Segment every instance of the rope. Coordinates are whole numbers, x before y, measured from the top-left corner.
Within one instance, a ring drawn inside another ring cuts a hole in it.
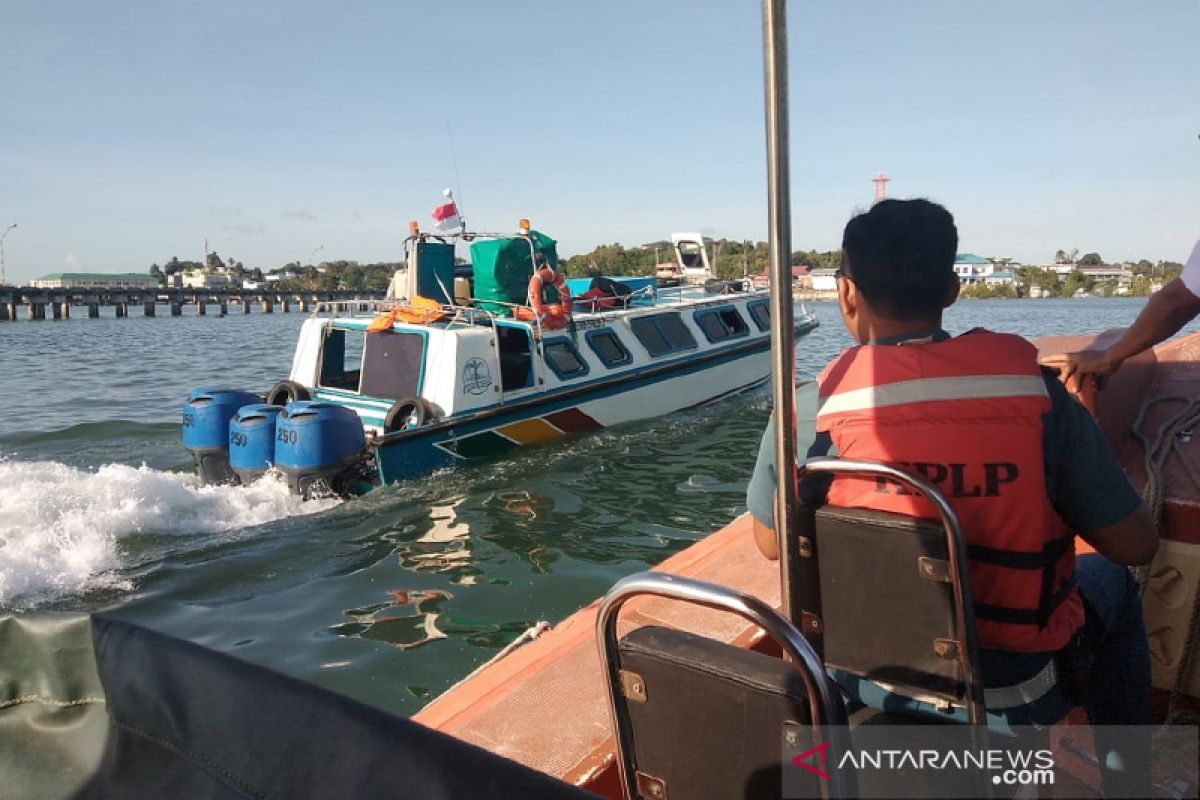
[[[535,640],[552,628],[548,621],[542,620],[528,628],[486,662],[482,664],[466,676],[446,690],[446,694],[469,681],[488,668],[510,654],[525,643]]]
[[[1200,422],[1200,399],[1174,395],[1167,395],[1153,398],[1144,403],[1135,420],[1132,431],[1143,446],[1147,482],[1143,493],[1144,499],[1152,513],[1156,526],[1161,528],[1165,493],[1164,467],[1172,452],[1176,454],[1194,485],[1200,490],[1200,475],[1179,449],[1179,437]],[[1183,657],[1177,671],[1169,697],[1165,724],[1188,721],[1178,711],[1178,698],[1183,692],[1185,681],[1192,671],[1194,651],[1200,623],[1200,586],[1196,592],[1184,642]],[[1163,402],[1184,402],[1183,409],[1165,420],[1152,435],[1148,435],[1141,430],[1149,409]],[[1149,575],[1149,565],[1133,570],[1144,593]]]

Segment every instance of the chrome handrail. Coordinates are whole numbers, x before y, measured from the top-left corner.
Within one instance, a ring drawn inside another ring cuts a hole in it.
[[[621,692],[617,624],[620,608],[631,598],[641,595],[652,595],[689,602],[734,614],[760,627],[777,642],[801,674],[809,704],[810,722],[815,746],[824,743],[822,732],[831,726],[848,725],[840,695],[835,695],[825,674],[821,660],[803,636],[789,620],[773,608],[752,595],[718,585],[664,573],[644,572],[628,576],[613,586],[603,599],[597,614],[597,637],[605,676],[610,714],[615,734],[617,763],[626,798],[638,798],[636,774],[627,767],[626,757],[633,757],[633,744],[631,727],[617,700]],[[822,800],[849,796],[840,773],[836,770],[829,781],[821,784]]]

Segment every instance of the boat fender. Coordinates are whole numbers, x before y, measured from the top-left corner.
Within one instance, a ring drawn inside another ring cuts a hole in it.
[[[545,327],[554,329],[567,327],[571,317],[572,301],[571,291],[564,275],[549,267],[543,267],[534,273],[528,286],[528,303],[537,317]],[[559,300],[558,304],[545,304],[542,298],[542,288],[548,284],[554,285],[557,291]]]
[[[419,427],[425,423],[430,415],[430,406],[422,397],[411,397],[396,401],[389,410],[385,418],[384,433],[391,433],[411,427]]]
[[[274,385],[265,397],[265,403],[270,405],[285,406],[293,402],[311,399],[311,394],[308,388],[293,380],[284,380]]]

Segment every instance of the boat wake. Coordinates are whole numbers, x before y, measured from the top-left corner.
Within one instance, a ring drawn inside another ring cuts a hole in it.
[[[284,481],[269,475],[247,487],[220,486],[200,488],[196,476],[112,463],[90,471],[51,461],[0,461],[0,606],[29,607],[67,596],[100,589],[130,590],[130,582],[119,574],[129,548],[121,542],[140,535],[175,536],[218,533],[260,525],[277,519],[320,511],[337,504],[335,499],[304,501],[290,494]]]

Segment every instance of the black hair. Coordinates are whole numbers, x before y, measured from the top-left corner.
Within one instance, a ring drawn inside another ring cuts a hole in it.
[[[925,199],[898,200],[888,199],[877,203],[868,211],[852,218],[845,227],[843,237],[843,272],[865,296],[872,309],[889,318],[906,321],[937,318],[953,299],[954,267],[958,243],[957,230],[952,215],[942,206]]]

